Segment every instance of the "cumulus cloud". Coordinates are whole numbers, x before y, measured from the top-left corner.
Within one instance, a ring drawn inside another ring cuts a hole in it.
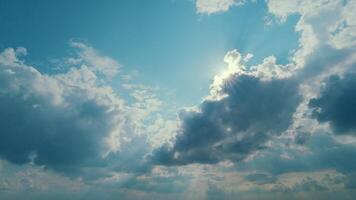
[[[320,95],[318,98],[311,99],[309,104],[311,108],[314,108],[313,116],[320,122],[329,122],[332,128],[336,134],[356,134],[356,104],[355,106],[356,98],[356,74],[352,73],[353,74],[345,74],[342,78],[336,75],[332,76],[327,79]]]
[[[260,73],[256,73],[255,68],[247,69],[240,63],[241,57],[237,51],[232,51],[226,55],[225,60],[228,64],[228,70],[216,78],[211,88],[212,92],[212,96],[217,96],[220,98],[212,97],[206,98],[201,104],[197,110],[193,110],[183,111],[180,116],[182,124],[176,138],[174,146],[171,149],[163,147],[157,151],[158,163],[165,164],[214,163],[225,160],[240,161],[250,154],[266,147],[266,143],[271,137],[279,135],[288,128],[292,121],[292,116],[300,102],[301,98],[298,92],[298,82],[291,77],[286,78],[275,73],[274,76],[264,80],[265,75]],[[266,61],[262,64],[262,68],[270,63]],[[284,66],[273,66],[276,68]],[[271,62],[275,63],[275,59]]]
[[[292,59],[298,67],[303,67],[307,64],[308,60],[314,57],[314,51],[326,45],[336,49],[342,49],[353,48],[355,44],[356,29],[355,28],[355,16],[354,12],[350,12],[355,6],[355,1],[344,1],[340,0],[332,1],[325,0],[309,1],[289,0],[285,1],[279,0],[269,0],[267,3],[269,12],[275,16],[283,22],[292,14],[296,14],[300,15],[300,19],[296,25],[295,30],[301,33],[300,42],[300,47],[294,54]],[[329,14],[333,12],[333,16]]]
[[[14,163],[23,164],[28,162],[32,159],[35,164],[42,165],[59,171],[70,172],[78,170],[83,165],[91,166],[100,165],[106,153],[117,149],[119,144],[119,135],[124,131],[125,113],[123,106],[124,101],[116,95],[110,87],[100,84],[94,70],[102,70],[98,65],[96,69],[82,64],[79,68],[71,68],[67,73],[52,75],[43,74],[34,68],[23,63],[18,57],[25,50],[9,48],[0,54],[0,64],[1,68],[0,75],[0,100],[1,142],[0,153],[1,157]],[[102,69],[106,72],[108,66],[104,65]]]
[[[292,55],[290,59],[290,63],[293,74],[297,74],[300,84],[300,92],[303,96],[303,100],[294,116],[293,124],[289,130],[295,139],[308,138],[304,136],[312,134],[321,128],[322,124],[318,124],[310,114],[311,110],[309,103],[310,99],[316,98],[320,92],[324,79],[329,76],[334,75],[341,75],[353,71],[356,60],[355,48],[353,36],[356,31],[353,27],[353,22],[350,18],[354,12],[348,12],[354,7],[355,1],[327,1],[323,0],[315,1],[301,1],[289,0],[285,1],[275,0],[269,0],[267,3],[269,13],[276,17],[279,22],[284,22],[292,15],[299,15],[299,19],[295,27],[296,31],[300,32],[299,47]],[[343,44],[336,42],[336,38],[342,38],[347,42]],[[352,31],[346,36],[340,33],[344,31]],[[323,131],[328,132],[327,128],[325,126]],[[329,15],[332,11],[333,15]]]

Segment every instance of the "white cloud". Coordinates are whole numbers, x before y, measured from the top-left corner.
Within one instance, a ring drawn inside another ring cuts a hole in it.
[[[244,0],[196,0],[196,8],[198,13],[201,14],[213,14],[215,13],[227,11],[230,7],[237,5],[241,5],[246,1]]]
[[[210,95],[207,99],[219,100],[227,96],[221,93],[222,89],[224,85],[229,83],[229,79],[234,75],[246,75],[255,77],[261,79],[262,81],[266,81],[274,79],[280,79],[287,78],[293,75],[293,73],[295,70],[295,65],[291,64],[281,65],[277,64],[277,59],[273,56],[271,56],[264,58],[261,64],[254,66],[245,66],[246,62],[254,56],[249,53],[243,56],[235,49],[227,52],[224,58],[224,62],[227,64],[227,68],[225,69],[219,74],[214,77],[213,82],[210,86]]]
[[[253,54],[249,53],[248,54],[247,53],[243,59],[244,62],[246,63],[250,61],[254,56]]]
[[[355,12],[353,12],[355,5],[355,1],[348,1],[338,0],[334,1],[322,0],[311,1],[305,0],[268,0],[268,6],[269,12],[279,18],[282,22],[286,20],[289,15],[296,14],[300,14],[300,19],[296,26],[296,31],[301,32],[300,47],[294,55],[292,60],[300,67],[304,67],[308,59],[314,56],[313,53],[318,49],[323,47],[323,45],[329,45],[334,48],[339,49],[353,48],[356,44]]]
[[[86,65],[90,68],[97,72],[101,73],[108,77],[112,77],[116,75],[120,67],[120,64],[112,58],[105,56],[102,55],[98,52],[92,47],[86,44],[79,42],[72,41],[70,44],[73,47],[78,49],[79,51],[79,57],[75,59],[71,58],[67,61],[72,64],[76,64],[81,63]]]

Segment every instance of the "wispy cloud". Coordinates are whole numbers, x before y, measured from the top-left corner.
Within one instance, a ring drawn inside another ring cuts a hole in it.
[[[198,13],[201,14],[208,14],[208,15],[216,13],[221,12],[227,11],[230,7],[234,6],[241,5],[246,1],[244,0],[196,0],[196,8]]]

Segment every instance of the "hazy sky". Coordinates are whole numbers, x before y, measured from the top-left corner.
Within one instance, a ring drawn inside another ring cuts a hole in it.
[[[38,0],[0,0],[0,199],[59,200],[65,199],[74,200],[101,199],[108,200],[165,199],[219,200],[232,199],[264,200],[287,199],[305,200],[324,199],[356,199],[356,0],[346,0],[129,0],[125,1],[65,0],[42,1]]]

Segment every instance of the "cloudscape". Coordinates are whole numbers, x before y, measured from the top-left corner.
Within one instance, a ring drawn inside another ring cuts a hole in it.
[[[356,200],[356,0],[167,0],[139,1],[55,0],[51,1],[29,0],[0,0],[0,200],[32,200],[221,200]]]

